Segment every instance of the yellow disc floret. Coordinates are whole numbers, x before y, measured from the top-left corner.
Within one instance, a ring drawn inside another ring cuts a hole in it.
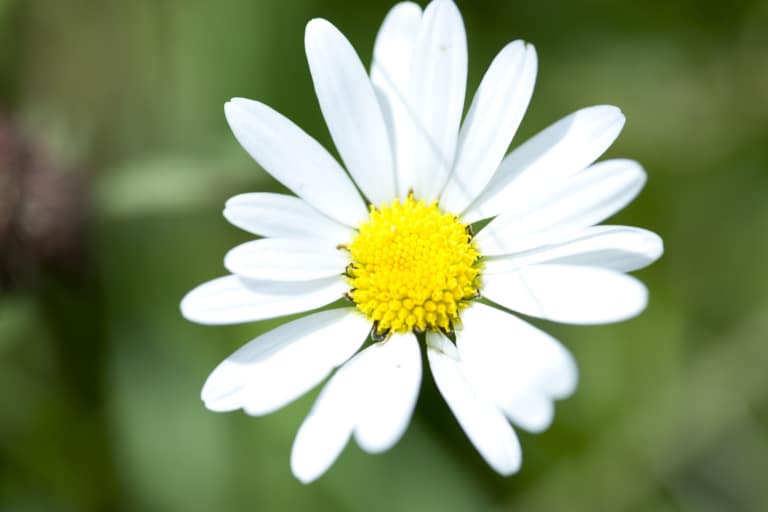
[[[467,225],[461,223],[457,216],[440,212],[436,203],[429,205],[410,196],[404,201],[397,200],[379,209],[371,207],[369,219],[359,227],[359,232],[348,247],[352,261],[346,271],[351,288],[349,295],[359,309],[375,324],[374,335],[384,336],[392,332],[436,330],[450,331],[459,320],[459,313],[478,292],[480,267],[479,254]]]

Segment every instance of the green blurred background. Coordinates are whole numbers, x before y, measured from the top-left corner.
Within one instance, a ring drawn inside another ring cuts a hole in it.
[[[164,0],[0,0],[0,511],[418,510],[659,511],[768,510],[768,2],[764,1],[459,1],[469,36],[471,92],[494,55],[507,41],[521,37],[536,44],[541,68],[529,113],[513,145],[577,108],[604,102],[622,107],[629,122],[608,156],[634,157],[645,165],[650,178],[642,195],[612,222],[645,226],[663,235],[667,253],[657,264],[637,274],[651,289],[650,307],[638,318],[618,325],[583,327],[542,324],[570,348],[580,364],[581,380],[576,396],[558,404],[554,427],[540,435],[520,434],[525,459],[519,475],[503,479],[487,468],[458,427],[426,372],[413,424],[394,450],[372,457],[351,444],[326,476],[306,487],[291,477],[288,461],[292,440],[316,393],[264,418],[206,412],[198,393],[209,371],[226,355],[275,323],[209,328],[185,322],[177,311],[180,298],[195,285],[223,273],[222,258],[227,249],[249,238],[221,218],[222,203],[232,194],[277,188],[237,144],[224,121],[222,105],[231,96],[255,97],[275,107],[330,147],[303,54],[303,26],[311,17],[325,16],[342,29],[368,65],[376,31],[391,3],[383,0],[198,1]]]

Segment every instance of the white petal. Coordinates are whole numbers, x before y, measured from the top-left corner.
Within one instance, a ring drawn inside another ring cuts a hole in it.
[[[360,352],[337,371],[326,385],[301,428],[294,444],[291,462],[294,473],[299,479],[305,482],[314,480],[328,469],[341,452],[353,429],[361,446],[369,452],[378,452],[388,449],[401,437],[410,419],[418,392],[421,376],[420,356],[417,342],[412,335],[397,335],[382,343],[377,343]]]
[[[225,255],[224,265],[230,272],[253,279],[285,281],[303,281],[328,277],[342,274],[349,263],[349,253],[335,247],[328,242],[322,240],[275,238],[264,238],[239,245],[232,249]]]
[[[411,169],[405,164],[411,153],[408,149],[409,139],[407,130],[411,115],[407,100],[411,69],[411,60],[422,15],[421,6],[411,2],[402,2],[395,5],[386,16],[375,42],[373,61],[371,68],[371,78],[387,125],[394,156],[397,179],[398,196],[404,200],[412,186],[412,177],[406,173]]]
[[[532,95],[537,71],[536,49],[520,40],[507,45],[495,58],[482,80],[460,132],[455,167],[439,201],[446,211],[461,212],[481,193],[497,169],[523,117]]]
[[[315,332],[308,333],[272,356],[256,369],[243,392],[243,407],[246,413],[253,415],[265,415],[271,413],[298,398],[313,388],[328,376],[332,369],[342,364],[356,352],[367,338],[371,325],[369,321],[352,308],[342,308],[345,316],[338,318],[341,314],[328,318],[312,319],[316,323],[322,321]]]
[[[543,263],[554,263],[572,265],[592,266],[620,272],[629,272],[645,267],[659,258],[663,252],[663,243],[660,237],[652,232],[637,227],[600,225],[585,229],[572,238],[564,242],[520,253],[488,259],[483,270],[484,275],[514,270],[525,266]]]
[[[464,342],[464,346],[460,348],[466,374],[473,383],[478,393],[490,397],[507,418],[518,426],[530,432],[539,433],[547,429],[554,419],[554,396],[548,387],[575,385],[575,366],[570,359],[558,354],[548,354],[540,347],[534,346],[529,353],[521,346],[532,345],[528,338],[522,338],[514,345],[504,345],[506,340],[502,337],[510,335],[503,331],[495,331],[489,335],[494,338],[486,343],[478,342],[477,329],[469,329],[476,332],[460,334],[459,343]],[[467,344],[474,344],[469,350],[465,349]],[[556,383],[551,385],[550,380]]]
[[[516,434],[504,416],[488,396],[478,394],[465,374],[455,348],[449,340],[440,334],[427,332],[427,353],[433,375],[438,388],[462,428],[478,451],[493,469],[504,476],[517,472],[521,463],[521,450]]]
[[[506,273],[487,275],[481,292],[485,297],[503,306],[527,315],[563,323],[582,324],[600,324],[626,320],[640,313],[647,305],[647,290],[641,282],[630,276],[616,272],[592,267],[569,265],[544,264],[525,267]]]
[[[405,96],[409,82],[411,67],[411,58],[418,33],[422,12],[421,8],[418,4],[411,2],[402,2],[395,5],[386,16],[378,33],[374,47],[374,54],[371,72],[372,81],[376,86],[391,85],[398,98]]]
[[[335,373],[320,393],[312,409],[298,431],[292,449],[290,462],[293,474],[304,483],[308,483],[318,478],[329,468],[342,452],[351,435],[354,425],[355,406],[359,401],[359,393],[354,363],[361,358],[359,353]]]
[[[310,483],[324,474],[340,455],[350,438],[352,427],[350,421],[335,410],[336,404],[321,408],[307,417],[301,425],[293,444],[290,462],[292,471],[295,477],[304,484]]]
[[[577,367],[571,355],[560,342],[547,333],[513,315],[481,303],[474,303],[462,313],[463,330],[457,332],[458,351],[468,366],[484,368],[481,373],[485,375],[505,376],[509,381],[508,389],[500,389],[500,403],[516,400],[525,395],[532,389],[547,396],[560,399],[571,395],[575,389],[578,377]]]
[[[416,338],[411,334],[393,336],[385,342],[373,344],[361,357],[365,357],[368,361],[365,373],[364,399],[357,414],[355,437],[358,443],[365,451],[376,453],[388,450],[401,438],[408,425],[417,400],[421,381],[421,359],[419,347]]]
[[[569,352],[551,336],[514,316],[494,308],[475,302],[462,316],[463,330],[457,332],[458,351],[469,375],[477,388],[492,398],[511,420],[526,430],[540,432],[550,425],[554,412],[552,400],[568,396],[574,391],[578,377],[577,368]]]
[[[562,183],[549,187],[537,197],[531,197],[525,201],[519,201],[508,206],[505,212],[489,223],[475,238],[483,255],[488,256],[519,252],[558,242],[571,237],[580,231],[605,219],[625,207],[640,191],[646,180],[645,171],[634,161],[617,159],[598,163]]]
[[[513,403],[505,404],[503,409],[508,419],[521,428],[532,433],[540,433],[548,429],[551,425],[554,419],[554,403],[552,398],[539,394],[532,393],[526,396],[521,397]]]
[[[226,118],[236,138],[248,153],[272,176],[319,211],[344,224],[354,227],[367,218],[367,209],[350,179],[332,156],[315,140],[288,119],[260,102],[235,97],[225,105]]]
[[[234,276],[225,276],[202,284],[188,293],[181,302],[181,312],[186,319],[203,324],[217,325],[241,323],[262,320],[315,309],[339,299],[349,288],[343,277],[339,276],[302,282],[287,282],[251,280]]]
[[[624,116],[618,108],[611,106],[595,106],[580,110],[562,119],[544,130],[511,152],[504,160],[484,191],[470,206],[462,218],[468,223],[497,215],[507,209],[509,205],[525,201],[543,187],[549,187],[585,168],[602,155],[618,136],[625,122]]]
[[[325,119],[334,142],[349,171],[362,191],[373,204],[380,205],[393,199],[396,195],[392,152],[384,119],[369,78],[354,49],[344,36],[328,20],[314,19],[308,23],[305,35],[305,48],[317,96]]]
[[[267,237],[302,238],[311,238],[327,240],[335,244],[346,242],[352,238],[354,231],[322,214],[303,200],[292,196],[270,193],[248,193],[235,196],[228,200],[224,212],[225,218],[234,225],[251,233]]]
[[[207,407],[217,411],[245,408],[247,413],[257,415],[266,414],[280,408],[308,391],[328,375],[332,369],[344,362],[358,350],[370,330],[370,323],[353,308],[341,308],[313,314],[280,326],[258,337],[245,345],[222,362],[211,374],[204,385],[201,396]]]
[[[450,0],[434,0],[426,8],[421,22],[412,60],[409,100],[414,116],[409,132],[414,151],[409,160],[411,174],[414,180],[413,187],[417,197],[427,202],[437,199],[450,174],[455,156],[457,137],[465,99],[467,72],[467,57],[466,36],[463,21],[455,4]]]

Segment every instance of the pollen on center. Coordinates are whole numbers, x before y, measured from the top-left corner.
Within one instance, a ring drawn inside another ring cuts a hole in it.
[[[377,209],[372,207],[368,220],[361,225],[358,233],[348,248],[352,258],[346,272],[351,289],[348,295],[362,312],[374,323],[374,335],[383,337],[393,332],[436,330],[450,331],[459,321],[459,313],[478,292],[480,281],[480,257],[468,226],[461,223],[458,217],[440,211],[436,203],[428,205],[410,195],[404,202],[396,199],[390,204]]]

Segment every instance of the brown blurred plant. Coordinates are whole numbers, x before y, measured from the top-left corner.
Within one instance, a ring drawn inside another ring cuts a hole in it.
[[[28,284],[34,280],[42,266],[49,265],[77,268],[76,260],[82,255],[82,250],[86,209],[86,192],[85,181],[80,173],[58,168],[50,159],[45,149],[38,143],[26,137],[10,117],[0,114],[0,290],[15,288]]]

